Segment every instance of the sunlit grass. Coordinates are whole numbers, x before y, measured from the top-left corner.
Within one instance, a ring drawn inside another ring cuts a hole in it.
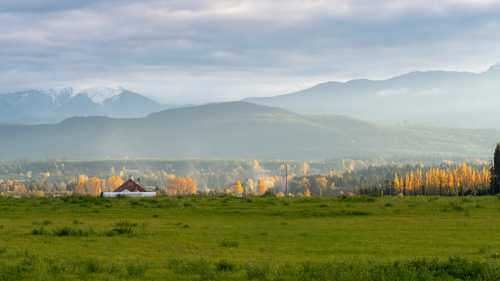
[[[369,197],[343,198],[249,198],[213,198],[102,199],[98,198],[28,199],[0,199],[0,280],[28,280],[35,275],[40,280],[127,280],[157,279],[178,280],[328,280],[380,280],[369,277],[387,271],[388,281],[410,274],[427,277],[453,275],[447,270],[460,263],[473,273],[465,273],[479,280],[492,280],[500,275],[500,235],[500,200],[495,197],[469,197],[465,199],[444,197],[379,198]],[[417,278],[411,280],[434,280]]]

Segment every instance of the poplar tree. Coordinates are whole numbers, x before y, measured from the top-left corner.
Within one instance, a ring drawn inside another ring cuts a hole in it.
[[[493,166],[491,170],[491,194],[495,194],[499,193],[500,189],[500,142],[496,147],[494,154],[494,159]]]
[[[238,182],[237,180],[233,187],[233,192],[237,195],[242,195],[244,191],[243,187],[239,179]]]

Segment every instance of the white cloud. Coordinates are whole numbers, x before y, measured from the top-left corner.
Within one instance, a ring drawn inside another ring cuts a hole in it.
[[[294,90],[324,80],[359,78],[382,78],[411,70],[442,69],[478,70],[500,60],[500,2],[489,0],[406,0],[329,0],[222,1],[202,0],[139,1],[65,0],[58,1],[40,0],[10,1],[0,2],[0,82],[3,88],[0,92],[34,86],[62,84],[98,84],[129,85],[138,91],[143,90],[162,97],[182,96],[216,99],[238,98],[249,95],[266,95]]]

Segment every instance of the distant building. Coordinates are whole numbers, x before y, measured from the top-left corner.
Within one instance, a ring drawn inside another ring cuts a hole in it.
[[[103,197],[122,197],[120,196],[127,197],[154,197],[157,195],[156,192],[150,192],[146,191],[146,188],[139,183],[133,180],[134,179],[129,179],[122,185],[116,189],[112,192],[104,192],[100,195]]]

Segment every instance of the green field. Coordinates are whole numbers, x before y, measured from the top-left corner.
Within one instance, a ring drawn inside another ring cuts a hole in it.
[[[459,198],[433,197],[379,198],[365,197],[318,199],[234,198],[122,199],[76,198],[56,199],[0,199],[0,280],[500,280],[500,199],[496,197],[477,197]]]

